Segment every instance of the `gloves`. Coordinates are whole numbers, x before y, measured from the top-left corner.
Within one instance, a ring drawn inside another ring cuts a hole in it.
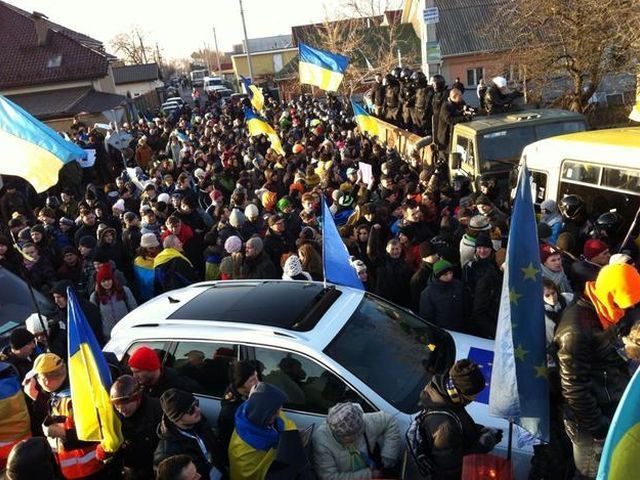
[[[482,447],[488,451],[492,450],[502,439],[502,431],[498,429],[488,428],[484,427],[481,431],[480,438],[479,436],[478,442]]]
[[[96,459],[103,463],[108,463],[113,459],[114,455],[112,452],[106,452],[102,444],[99,444],[96,449]]]

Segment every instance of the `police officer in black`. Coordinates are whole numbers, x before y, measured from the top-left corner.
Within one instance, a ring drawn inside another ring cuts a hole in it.
[[[401,118],[400,88],[399,80],[402,68],[396,67],[390,74],[385,75],[385,88],[384,119],[397,126]]]
[[[434,135],[437,135],[441,108],[447,100],[449,95],[448,87],[444,78],[442,75],[436,74],[430,78],[430,83],[434,91],[431,102],[432,118],[432,131]]]
[[[385,98],[385,87],[383,84],[383,80],[382,75],[378,73],[375,76],[375,82],[370,92],[370,96],[373,106],[373,111],[374,115],[380,117],[383,113]]]
[[[427,135],[431,133],[432,113],[432,108],[431,101],[434,91],[432,87],[428,84],[427,79],[424,73],[420,71],[415,71],[410,78],[413,83],[415,91],[413,106],[410,109],[414,133],[423,136]]]
[[[400,95],[402,107],[402,128],[410,131],[412,124],[411,109],[415,106],[415,86],[411,80],[412,70],[404,67],[401,72],[400,81]]]

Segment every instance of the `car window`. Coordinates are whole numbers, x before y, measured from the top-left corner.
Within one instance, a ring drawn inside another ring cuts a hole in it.
[[[369,404],[365,401],[350,387],[334,374],[315,362],[301,355],[295,353],[279,350],[263,348],[255,348],[255,359],[258,363],[263,381],[276,386],[285,392],[288,398],[285,408],[318,414],[326,414],[329,408],[337,403],[349,401],[361,404],[365,412],[374,411]]]
[[[434,374],[444,373],[453,363],[455,356],[455,346],[451,337],[447,332],[428,323],[407,311],[376,297],[367,294],[343,328],[323,351],[352,373],[396,408],[404,413],[415,413],[419,408],[419,394]]]
[[[189,341],[179,341],[175,350],[175,362],[174,367],[179,374],[191,378],[200,386],[199,390],[194,393],[218,397],[222,397],[229,383],[229,365],[233,360],[238,358],[238,346],[232,344]]]
[[[124,367],[128,367],[128,361],[131,354],[141,346],[146,346],[155,350],[163,365],[169,367],[173,366],[174,360],[174,356],[170,353],[169,348],[170,341],[146,341],[142,340],[132,344],[127,350],[121,361],[121,365]]]

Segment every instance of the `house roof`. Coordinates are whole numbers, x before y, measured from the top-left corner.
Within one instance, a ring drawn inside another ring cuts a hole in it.
[[[58,90],[52,90],[8,96],[8,98],[36,117],[42,120],[71,116],[82,112],[95,113],[113,109],[127,100],[124,96],[95,91],[92,87],[85,86]]]
[[[436,33],[440,46],[442,57],[475,53],[505,50],[505,42],[500,42],[497,36],[491,35],[483,29],[483,26],[490,25],[494,20],[500,8],[510,0],[435,0],[435,4],[439,10],[439,21],[436,25]]]
[[[117,85],[140,82],[154,81],[160,79],[160,72],[157,63],[148,63],[150,64],[135,65],[131,65],[120,67],[116,67],[112,68],[115,84]]]
[[[102,42],[54,23],[40,15],[40,19],[48,29],[45,45],[39,46],[37,41],[36,24],[31,14],[0,0],[0,89],[100,78],[107,75],[110,56],[105,53]]]

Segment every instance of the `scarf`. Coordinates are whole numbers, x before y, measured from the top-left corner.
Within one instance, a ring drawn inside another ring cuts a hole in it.
[[[236,431],[239,437],[246,443],[257,450],[268,451],[277,447],[279,439],[279,432],[284,429],[284,422],[281,417],[277,417],[274,426],[265,428],[257,426],[250,422],[246,415],[247,402],[244,402],[237,410],[235,415]]]
[[[560,272],[555,272],[546,267],[543,263],[541,266],[542,268],[543,276],[554,282],[558,287],[561,293],[573,293],[570,283],[566,275],[562,269]]]

